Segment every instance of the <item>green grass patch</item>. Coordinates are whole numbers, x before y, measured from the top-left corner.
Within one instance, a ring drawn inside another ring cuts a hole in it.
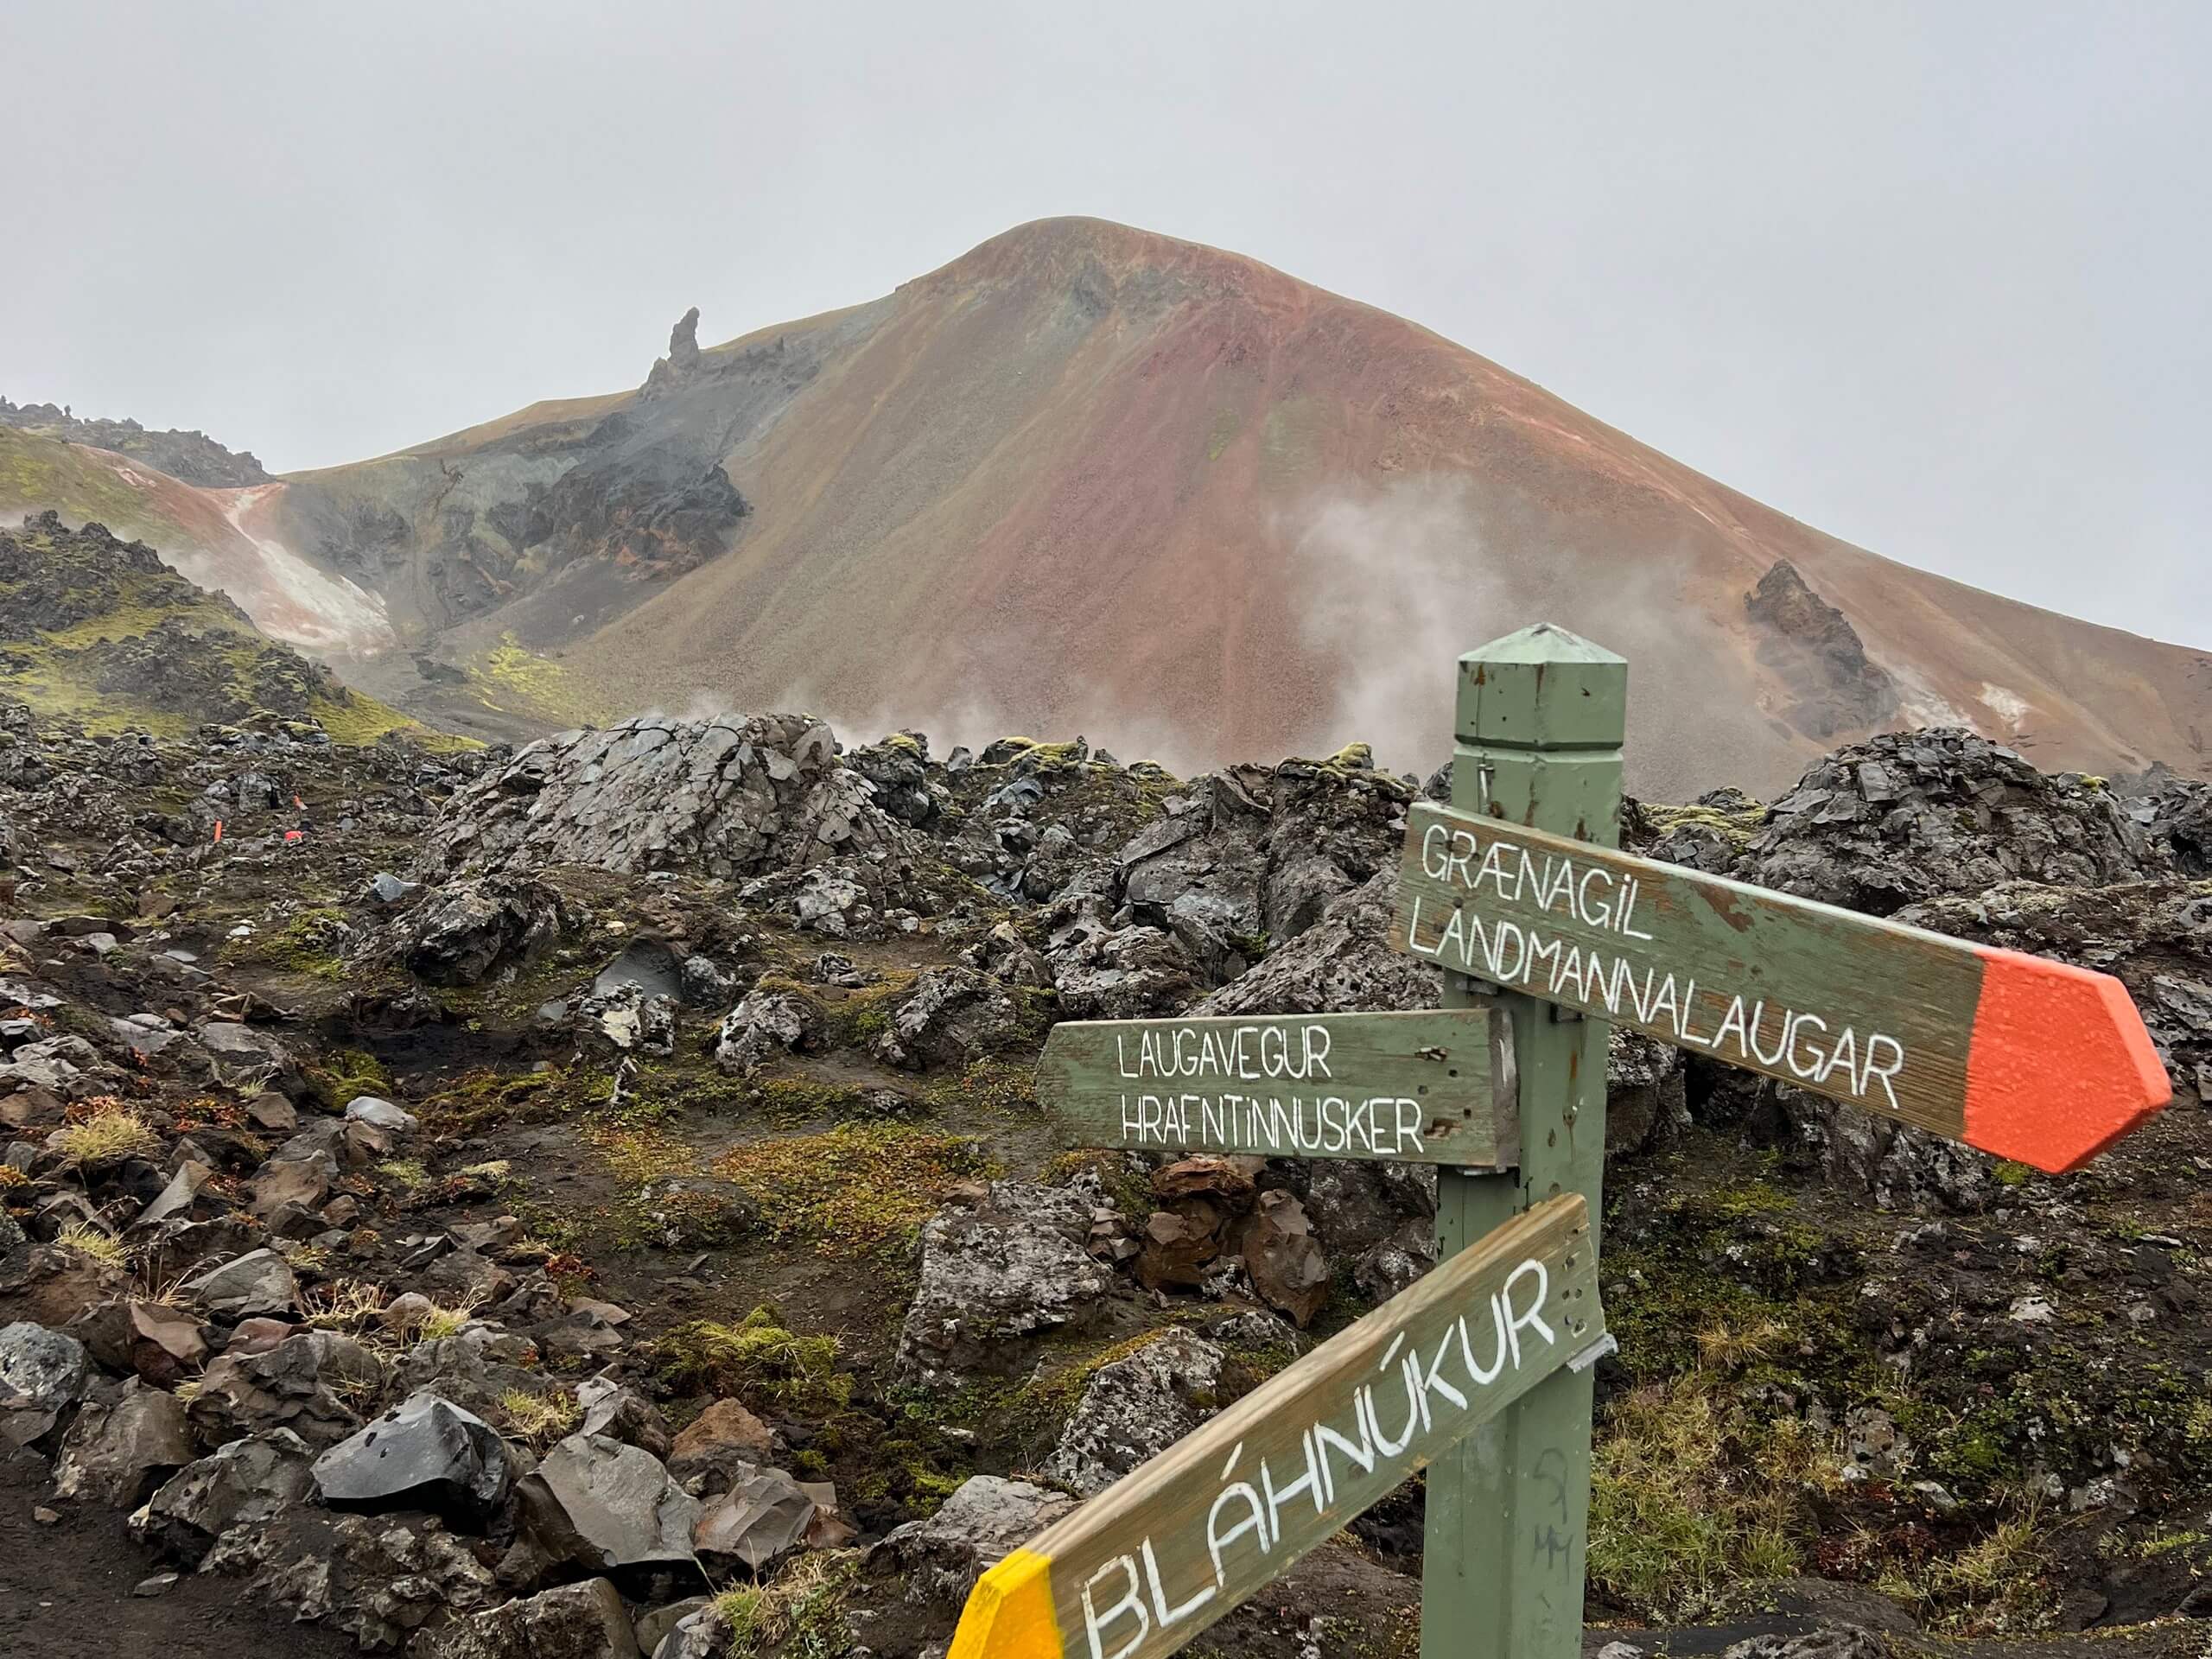
[[[799,1335],[780,1325],[772,1309],[762,1305],[735,1323],[697,1319],[677,1326],[650,1345],[650,1353],[663,1382],[683,1391],[709,1390],[718,1396],[764,1401],[798,1413],[827,1415],[844,1409],[852,1402],[855,1379],[837,1366],[842,1346],[834,1335]]]

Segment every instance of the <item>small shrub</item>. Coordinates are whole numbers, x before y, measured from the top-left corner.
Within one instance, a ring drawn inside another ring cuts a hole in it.
[[[791,1561],[765,1586],[727,1590],[715,1599],[715,1609],[729,1628],[728,1659],[765,1659],[772,1653],[782,1659],[835,1659],[850,1650],[851,1637],[843,1612],[859,1571],[856,1551],[809,1553]]]
[[[435,1304],[403,1327],[416,1341],[436,1341],[454,1336],[472,1320],[480,1302],[479,1298],[473,1293],[458,1305]]]
[[[1958,1555],[1929,1560],[1909,1571],[1893,1570],[1882,1577],[1878,1587],[1885,1593],[1916,1605],[1929,1627],[1953,1635],[2017,1635],[2047,1628],[2056,1611],[2056,1598],[2046,1571],[2053,1564],[2045,1543],[2039,1510],[2031,1503]]]
[[[1644,1618],[1673,1622],[1709,1618],[1726,1607],[1731,1591],[1740,1583],[1785,1577],[1800,1569],[1804,1545],[1818,1530],[1811,1499],[1836,1487],[1841,1468],[1833,1445],[1800,1422],[1788,1421],[1763,1428],[1749,1420],[1706,1379],[1694,1375],[1637,1389],[1618,1402],[1601,1426],[1593,1457],[1588,1573],[1594,1586]]]

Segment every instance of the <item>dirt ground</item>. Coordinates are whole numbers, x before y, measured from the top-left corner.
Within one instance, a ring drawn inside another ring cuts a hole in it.
[[[59,1523],[41,1524],[34,1512],[46,1504],[51,1476],[40,1460],[22,1455],[0,1462],[0,1654],[58,1659],[335,1659],[357,1651],[351,1642],[333,1633],[280,1620],[240,1600],[238,1580],[185,1576],[157,1595],[134,1597],[132,1589],[161,1569],[127,1535],[124,1516],[95,1505],[68,1506]]]

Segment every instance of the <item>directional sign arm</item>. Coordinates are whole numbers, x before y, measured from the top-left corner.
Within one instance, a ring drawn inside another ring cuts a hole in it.
[[[1519,1154],[1510,1026],[1493,998],[1475,1007],[1411,1012],[1062,1022],[1052,1028],[1037,1069],[1037,1097],[1076,1146],[1139,1149],[1173,1156],[1198,1152],[1440,1163],[1484,1170],[1511,1167]]]
[[[1395,945],[1452,969],[1612,1020],[1667,1041],[2050,1172],[2075,1168],[2156,1113],[2171,1099],[2171,1084],[2126,989],[2113,977],[2066,963],[2006,951],[1433,804],[1416,804],[1410,819],[1392,937]]]
[[[1588,1355],[1605,1334],[1586,1205],[1569,1193],[1537,1206],[1453,1258],[988,1570],[969,1598],[948,1659],[1158,1659],[1179,1649],[1427,1463],[1554,1371]]]

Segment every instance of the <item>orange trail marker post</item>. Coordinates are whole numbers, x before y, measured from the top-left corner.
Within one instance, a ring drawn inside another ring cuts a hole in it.
[[[1812,901],[1562,838],[1473,813],[1421,804],[1410,815],[1393,942],[1450,969],[1601,1019],[2049,1172],[2073,1170],[2152,1116],[2171,1099],[2171,1085],[2129,994],[2115,978],[2069,964],[1972,944]]]
[[[1580,1195],[1567,1194],[1536,1207],[1457,1255],[992,1567],[969,1596],[948,1659],[1157,1659],[1179,1649],[1444,1451],[1563,1368],[1590,1365],[1606,1346],[1588,1212]]]

